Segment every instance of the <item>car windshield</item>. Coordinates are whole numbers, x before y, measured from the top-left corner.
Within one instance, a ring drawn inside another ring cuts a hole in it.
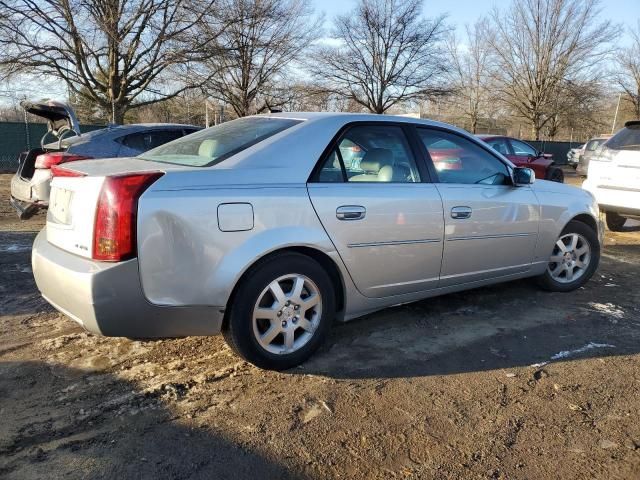
[[[211,166],[219,163],[237,153],[301,122],[300,120],[269,117],[246,117],[218,125],[178,139],[151,150],[139,156],[139,158],[159,162],[199,167]]]
[[[630,125],[630,126],[623,128],[606,143],[606,148],[617,150],[640,150],[640,125]]]

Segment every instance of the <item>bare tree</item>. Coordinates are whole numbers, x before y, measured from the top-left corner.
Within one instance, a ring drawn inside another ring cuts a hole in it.
[[[128,110],[176,96],[191,85],[168,80],[165,74],[173,68],[179,69],[194,56],[195,49],[186,42],[191,30],[200,17],[197,10],[206,11],[212,5],[213,0],[203,3],[180,0],[0,0],[0,66],[9,75],[21,74],[53,76],[65,82],[70,91],[109,112],[114,122],[122,123]]]
[[[618,62],[618,72],[616,76],[617,83],[622,88],[627,99],[631,103],[635,118],[640,119],[640,21],[638,21],[636,30],[630,32],[632,41],[631,45],[621,53]]]
[[[320,45],[311,60],[310,67],[316,79],[322,82],[328,91],[356,102],[372,112],[381,114],[400,102],[441,94],[446,91],[440,81],[445,70],[444,51],[444,37],[446,30],[443,16],[430,20],[422,18],[423,0],[360,0],[354,10],[336,18],[333,36],[337,46]]]
[[[479,20],[472,26],[466,26],[465,46],[460,44],[454,33],[449,36],[447,44],[452,66],[449,72],[449,77],[455,90],[453,97],[461,110],[471,123],[471,131],[476,134],[480,117],[485,114],[490,104],[491,94],[489,69],[491,57],[491,49],[486,37],[487,29],[486,20]]]
[[[510,7],[505,11],[494,9],[492,16],[493,32],[488,38],[497,56],[495,73],[501,84],[501,92],[506,102],[521,116],[530,122],[533,136],[538,139],[543,128],[556,112],[553,107],[554,101],[565,82],[581,83],[597,77],[603,61],[610,52],[610,43],[619,35],[619,28],[607,20],[599,21],[602,17],[598,0],[513,0]]]
[[[313,19],[313,11],[308,0],[221,0],[217,11],[226,27],[219,37],[215,28],[212,32],[207,21],[199,24],[199,35],[207,41],[211,55],[202,65],[205,75],[210,75],[210,79],[206,84],[206,90],[210,96],[231,106],[237,116],[244,116],[285,104],[289,97],[281,87],[285,85],[287,76],[291,76],[294,65],[318,34],[321,19]]]

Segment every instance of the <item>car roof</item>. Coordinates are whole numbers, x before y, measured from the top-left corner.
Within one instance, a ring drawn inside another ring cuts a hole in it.
[[[302,120],[306,122],[333,121],[331,123],[346,125],[353,122],[377,122],[400,123],[414,124],[446,128],[455,131],[462,132],[466,135],[470,135],[468,131],[447,123],[432,120],[401,115],[364,113],[341,112],[280,112],[274,113],[255,115],[257,117],[268,117],[289,119],[296,120]]]

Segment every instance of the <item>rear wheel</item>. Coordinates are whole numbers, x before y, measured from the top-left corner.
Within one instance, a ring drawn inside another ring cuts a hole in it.
[[[577,221],[570,221],[563,230],[554,246],[547,268],[544,274],[537,278],[541,287],[550,291],[566,292],[574,290],[585,284],[591,277],[597,268],[600,256],[600,246],[597,234],[593,229],[584,223]]]
[[[329,276],[320,264],[305,255],[291,252],[275,255],[262,263],[249,274],[238,289],[231,310],[228,324],[223,331],[225,339],[231,348],[241,357],[260,368],[279,370],[291,368],[307,360],[325,339],[335,315],[335,293]]]
[[[549,168],[546,173],[546,179],[552,181],[560,183],[564,183],[564,174],[562,170],[560,168],[556,167],[549,167]]]
[[[626,218],[616,213],[612,212],[606,212],[606,223],[609,230],[617,232],[622,231],[626,221]]]

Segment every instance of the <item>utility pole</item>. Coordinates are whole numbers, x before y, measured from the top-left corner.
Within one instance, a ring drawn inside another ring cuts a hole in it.
[[[615,129],[615,127],[617,120],[622,93],[619,93],[619,95],[616,108],[613,122],[611,130],[611,134],[613,134]]]

